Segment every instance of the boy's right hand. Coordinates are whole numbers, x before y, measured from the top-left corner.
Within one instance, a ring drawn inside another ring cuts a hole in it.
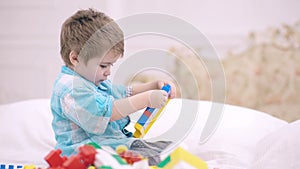
[[[166,91],[162,90],[149,90],[151,91],[147,91],[148,97],[148,101],[147,106],[151,108],[162,108],[166,103],[168,99],[168,93]]]
[[[121,99],[115,100],[113,106],[111,121],[117,120],[125,117],[132,113],[142,109],[146,107],[155,108],[162,108],[167,102],[168,98],[168,94],[166,91],[162,90],[150,90],[145,92],[139,93],[130,97],[125,98]]]

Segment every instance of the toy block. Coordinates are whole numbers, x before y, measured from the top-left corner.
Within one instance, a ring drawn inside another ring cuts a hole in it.
[[[25,165],[23,169],[36,169],[36,166],[34,165],[26,165],[26,167]]]
[[[83,161],[85,165],[85,166],[89,166],[89,165],[93,164],[93,163],[95,160],[96,153],[97,153],[95,148],[93,146],[89,145],[85,145],[79,148],[80,153],[78,154],[81,156],[81,160],[83,160]]]
[[[128,149],[125,145],[121,145],[116,148],[116,150],[117,154],[127,162],[127,163],[132,165],[133,164],[136,162],[140,161],[144,159],[143,156],[142,156],[139,154],[130,150],[128,150]]]
[[[165,106],[159,109],[147,107],[143,114],[141,116],[138,121],[135,125],[134,127],[136,130],[133,135],[134,137],[138,138],[142,138],[148,131],[154,123],[161,113],[164,110]],[[165,91],[168,93],[169,96],[171,91],[171,86],[167,84],[161,88]],[[167,103],[167,105],[169,101],[168,99]]]
[[[60,154],[63,152],[59,149],[55,150],[53,150],[44,158],[49,165],[50,167],[55,168],[55,167],[62,166],[62,165],[67,159],[67,157],[63,156],[65,157],[61,157]]]
[[[68,169],[86,169],[87,167],[87,165],[86,167],[83,161],[82,161],[80,156],[71,156],[68,160],[63,163],[63,168]]]
[[[182,169],[182,167],[185,168],[204,169],[208,169],[208,167],[206,163],[196,156],[183,149],[179,147],[175,150],[158,165],[159,168],[168,169],[170,169],[181,166]]]

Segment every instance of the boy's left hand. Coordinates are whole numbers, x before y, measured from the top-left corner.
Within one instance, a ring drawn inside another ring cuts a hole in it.
[[[163,89],[161,88],[165,85],[168,84],[171,86],[170,96],[168,97],[171,99],[175,98],[176,94],[176,87],[174,83],[170,81],[166,80],[158,80],[157,83],[158,89]]]

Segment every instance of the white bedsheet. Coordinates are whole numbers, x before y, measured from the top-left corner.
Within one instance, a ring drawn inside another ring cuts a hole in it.
[[[273,159],[280,158],[280,159],[293,158],[285,165],[290,165],[291,168],[299,167],[299,163],[294,162],[296,157],[289,154],[294,154],[300,156],[300,139],[299,141],[300,122],[291,124],[268,115],[264,113],[236,106],[225,105],[222,118],[217,129],[206,143],[199,144],[199,138],[211,109],[212,102],[172,99],[167,106],[163,114],[153,126],[144,139],[154,140],[171,130],[181,113],[190,113],[181,109],[182,104],[187,104],[191,107],[195,107],[199,113],[192,128],[180,143],[180,146],[186,149],[204,160],[208,163],[210,168],[258,168],[262,166],[277,164]],[[36,99],[0,106],[0,120],[1,128],[0,133],[1,137],[0,142],[0,164],[34,164],[42,166],[48,165],[42,160],[48,152],[53,149],[55,142],[54,135],[51,126],[52,116],[50,110],[50,103],[49,99]],[[266,147],[270,144],[270,140],[275,139],[274,146]],[[280,156],[276,156],[273,152],[277,154],[279,150]],[[280,135],[285,137],[277,137]],[[286,147],[281,145],[289,145]],[[287,133],[283,135],[282,132]],[[281,161],[281,167],[283,162]]]
[[[212,102],[185,100],[185,103],[180,100],[173,100],[168,106],[165,111],[165,114],[153,126],[146,137],[147,138],[155,137],[163,133],[174,124],[179,113],[190,113],[188,112],[180,112],[181,110],[180,106],[183,104],[198,104],[198,117],[192,130],[180,145],[189,151],[207,162],[211,168],[230,169],[245,168],[249,168],[255,155],[256,148],[261,139],[287,125],[289,123],[264,113],[250,109],[229,105],[224,105],[224,109],[222,118],[216,130],[207,142],[200,144],[199,139],[204,126],[212,108]]]
[[[33,164],[42,166],[46,164],[43,159],[53,148],[55,145],[55,141],[54,134],[51,127],[52,116],[50,108],[50,99],[39,99],[35,100],[31,100],[14,103],[0,106],[0,120],[1,128],[0,133],[1,137],[0,142],[0,164]]]

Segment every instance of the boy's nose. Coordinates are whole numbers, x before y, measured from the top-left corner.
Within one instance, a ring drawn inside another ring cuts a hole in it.
[[[105,76],[109,76],[111,72],[110,69],[111,68],[107,69],[104,73]]]

